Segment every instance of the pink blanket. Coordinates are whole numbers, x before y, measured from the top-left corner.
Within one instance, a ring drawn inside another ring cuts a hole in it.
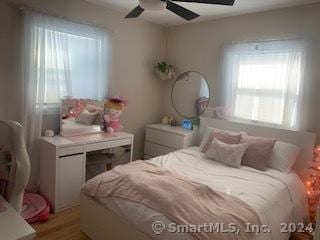
[[[235,225],[239,232],[236,235],[233,231],[222,233],[218,231],[211,232],[203,231],[191,233],[195,239],[250,239],[254,237],[254,234],[245,232],[247,222],[248,223],[260,225],[259,217],[253,209],[241,200],[226,194],[214,191],[205,185],[193,182],[186,178],[175,174],[165,169],[143,161],[136,161],[129,164],[119,166],[110,171],[100,175],[88,181],[84,187],[84,192],[88,195],[99,198],[110,197],[118,197],[143,204],[157,211],[162,213],[169,219],[178,224],[187,225],[219,224],[224,225],[227,230],[230,223]]]

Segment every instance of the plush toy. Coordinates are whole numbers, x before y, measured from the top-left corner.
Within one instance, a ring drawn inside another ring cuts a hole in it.
[[[128,103],[127,100],[124,99],[120,97],[113,97],[115,98],[110,98],[105,102],[104,111],[104,130],[112,134],[122,129],[123,127],[121,124],[120,120],[120,116],[123,112]]]

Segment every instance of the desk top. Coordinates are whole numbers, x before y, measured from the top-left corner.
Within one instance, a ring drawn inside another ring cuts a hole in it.
[[[93,143],[97,142],[108,141],[117,140],[127,138],[133,138],[134,136],[135,135],[129,133],[123,132],[117,132],[113,134],[103,132],[101,133],[96,133],[83,135],[68,137],[57,136],[53,137],[42,137],[43,140],[53,145],[62,147],[63,146],[68,146],[72,145]]]
[[[5,201],[1,195],[0,196],[0,201],[4,206],[7,210],[5,212],[1,212],[0,215],[0,239],[11,240],[29,240],[33,239],[36,235],[34,230],[16,211],[12,208],[10,204]]]

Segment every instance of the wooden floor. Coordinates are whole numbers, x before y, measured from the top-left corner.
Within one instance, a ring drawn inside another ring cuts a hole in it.
[[[76,207],[57,214],[50,214],[50,220],[46,222],[33,224],[32,227],[36,230],[37,234],[36,240],[91,240],[80,231],[80,207]]]
[[[37,234],[36,240],[91,240],[87,236],[80,231],[80,207],[76,207],[57,214],[50,214],[50,218],[47,222],[32,224],[32,227],[36,230]],[[290,240],[303,239],[307,240],[312,238],[307,236],[303,236],[306,234],[300,234],[299,236],[297,235],[292,236]]]

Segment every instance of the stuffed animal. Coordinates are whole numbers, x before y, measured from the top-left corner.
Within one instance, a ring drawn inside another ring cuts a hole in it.
[[[116,132],[121,130],[123,127],[120,121],[120,117],[128,103],[127,100],[124,99],[120,97],[113,97],[115,98],[110,98],[105,102],[104,111],[104,130],[107,132],[112,134]]]

